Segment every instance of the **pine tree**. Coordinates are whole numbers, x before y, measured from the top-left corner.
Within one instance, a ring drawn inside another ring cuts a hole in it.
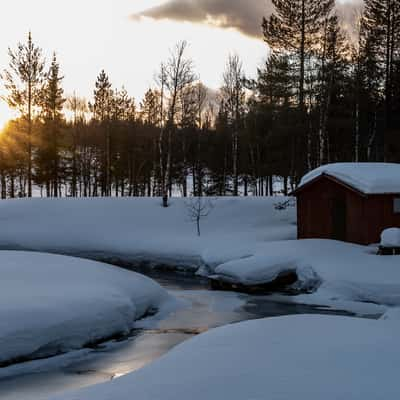
[[[383,76],[378,54],[379,42],[379,29],[374,29],[366,24],[366,19],[364,13],[360,24],[359,41],[353,59],[355,71],[356,106],[355,119],[356,129],[356,147],[358,150],[358,159],[370,161],[381,159],[382,157],[383,133],[382,126],[381,110],[383,102],[382,77]]]
[[[377,138],[378,154],[378,158],[383,158],[385,141],[385,137],[392,128],[394,92],[394,80],[396,57],[398,60],[400,48],[400,0],[365,0],[365,9],[363,21],[364,33],[368,35],[370,48],[377,63],[377,67],[382,78],[383,114],[383,127]]]
[[[306,153],[306,169],[312,169],[312,133],[311,122],[309,119],[309,114],[311,103],[307,105],[307,98],[309,99],[308,103],[312,101],[313,94],[311,89],[313,81],[312,73],[307,74],[307,65],[310,70],[313,66],[313,62],[312,58],[314,54],[321,46],[321,30],[331,16],[335,1],[333,0],[272,0],[275,10],[268,20],[264,18],[262,26],[264,34],[264,39],[273,52],[289,53],[294,59],[297,72],[298,101],[299,115],[298,130],[305,133]],[[307,93],[307,86],[310,88]]]
[[[55,53],[53,56],[52,63],[46,77],[46,81],[42,91],[41,104],[44,121],[44,131],[48,133],[47,137],[48,141],[47,145],[50,145],[51,171],[53,194],[54,197],[58,197],[59,189],[60,167],[60,151],[59,147],[60,143],[61,128],[63,116],[62,114],[64,104],[66,100],[64,97],[64,91],[61,85],[64,77],[60,75],[60,67]]]
[[[42,85],[44,78],[44,71],[45,63],[42,54],[42,50],[34,44],[31,33],[29,31],[27,43],[19,43],[15,51],[9,48],[8,54],[10,58],[9,69],[5,70],[2,76],[7,92],[6,101],[11,108],[18,110],[22,118],[26,121],[27,127],[26,131],[27,135],[27,160],[28,190],[28,196],[32,197],[32,165],[33,147],[32,143],[33,119],[35,109],[39,104]]]
[[[142,120],[145,124],[155,126],[158,124],[159,112],[159,103],[158,99],[159,97],[156,92],[149,88],[145,94],[144,98],[140,105],[140,112]]]
[[[305,74],[306,60],[312,50],[318,47],[318,40],[321,28],[332,12],[334,5],[334,0],[272,0],[275,10],[268,20],[264,18],[263,23],[264,40],[274,52],[288,52],[294,54],[298,57],[298,86],[299,90],[298,103],[302,111],[305,107]]]
[[[343,121],[344,116],[348,111],[345,94],[346,88],[350,74],[349,66],[350,50],[340,24],[337,16],[334,16],[327,20],[323,33],[323,44],[318,55],[318,79],[317,98],[319,119],[318,126],[318,164],[320,165],[330,161],[329,147],[331,143],[329,132],[329,123],[331,118],[335,118],[339,121]],[[349,150],[350,145],[345,150]],[[346,144],[340,143],[344,146]]]
[[[94,94],[94,102],[90,107],[94,119],[98,124],[103,133],[104,141],[103,145],[102,158],[101,185],[101,192],[102,196],[111,196],[111,131],[110,122],[112,117],[113,105],[113,93],[112,86],[107,75],[103,69],[96,80]]]
[[[71,176],[70,177],[71,184],[70,191],[70,195],[73,197],[77,197],[78,193],[78,175],[81,174],[83,169],[81,167],[82,163],[81,154],[83,153],[82,148],[82,134],[86,121],[86,116],[88,109],[88,104],[86,100],[77,96],[75,92],[70,96],[68,98],[66,104],[67,109],[72,113],[72,119],[69,128],[67,131],[69,138],[67,143],[67,147],[71,162],[70,169]]]
[[[268,59],[264,68],[259,70],[256,91],[256,100],[251,103],[249,117],[253,117],[255,121],[248,121],[246,125],[252,134],[256,136],[250,143],[250,158],[256,172],[257,181],[256,193],[262,195],[266,192],[263,183],[263,179],[266,175],[280,174],[284,179],[284,189],[287,194],[287,187],[288,177],[296,177],[299,164],[299,159],[303,159],[304,152],[299,151],[301,144],[298,140],[294,127],[296,127],[296,114],[295,110],[297,93],[294,66],[294,62],[288,54],[273,54]],[[282,154],[286,155],[282,159]]]

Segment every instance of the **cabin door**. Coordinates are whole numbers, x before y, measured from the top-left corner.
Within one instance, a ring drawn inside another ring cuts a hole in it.
[[[332,202],[332,239],[342,241],[346,241],[347,225],[347,213],[346,200],[344,196],[342,197],[334,198]]]

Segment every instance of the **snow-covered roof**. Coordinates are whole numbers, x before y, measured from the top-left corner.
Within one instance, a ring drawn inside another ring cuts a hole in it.
[[[304,186],[320,176],[325,175],[330,176],[359,191],[365,194],[377,194],[400,193],[400,164],[388,163],[337,163],[322,166],[305,175],[301,181],[299,188]]]

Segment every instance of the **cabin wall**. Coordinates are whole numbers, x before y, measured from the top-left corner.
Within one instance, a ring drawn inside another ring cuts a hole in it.
[[[394,199],[400,199],[400,195],[376,195],[364,196],[328,178],[322,178],[299,193],[297,197],[298,201],[298,235],[299,239],[319,238],[324,239],[335,239],[334,215],[333,209],[335,201],[345,201],[346,206],[345,215],[346,224],[345,237],[339,240],[366,245],[379,243],[381,234],[384,229],[395,227],[400,227],[400,213],[396,213],[394,207]]]
[[[400,199],[400,194],[398,195],[376,195],[370,196],[364,200],[364,213],[363,217],[365,222],[365,244],[380,243],[380,236],[383,230],[394,227],[400,227],[400,213],[395,213],[394,204],[394,199]]]
[[[345,202],[346,206],[345,221],[346,219],[346,232],[345,237],[341,240],[357,243],[364,243],[367,239],[363,225],[364,203],[364,198],[357,193],[329,179],[321,179],[298,194],[298,237],[301,239],[318,238],[325,239],[334,239],[334,223],[333,212],[334,202],[338,200]]]

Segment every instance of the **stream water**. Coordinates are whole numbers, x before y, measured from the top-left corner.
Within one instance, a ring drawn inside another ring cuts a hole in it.
[[[195,335],[215,327],[245,320],[293,314],[312,313],[345,314],[342,313],[289,303],[285,304],[270,301],[267,296],[259,297],[227,292],[217,292],[209,290],[207,281],[194,276],[171,273],[149,272],[145,273],[157,281],[178,298],[182,300],[184,306],[157,322],[156,326],[146,327],[146,321],[139,322],[138,328],[127,338],[106,343],[95,348],[81,350],[43,360],[34,361],[0,369],[0,400],[41,400],[56,394],[113,379],[141,368],[160,357],[175,346]]]

